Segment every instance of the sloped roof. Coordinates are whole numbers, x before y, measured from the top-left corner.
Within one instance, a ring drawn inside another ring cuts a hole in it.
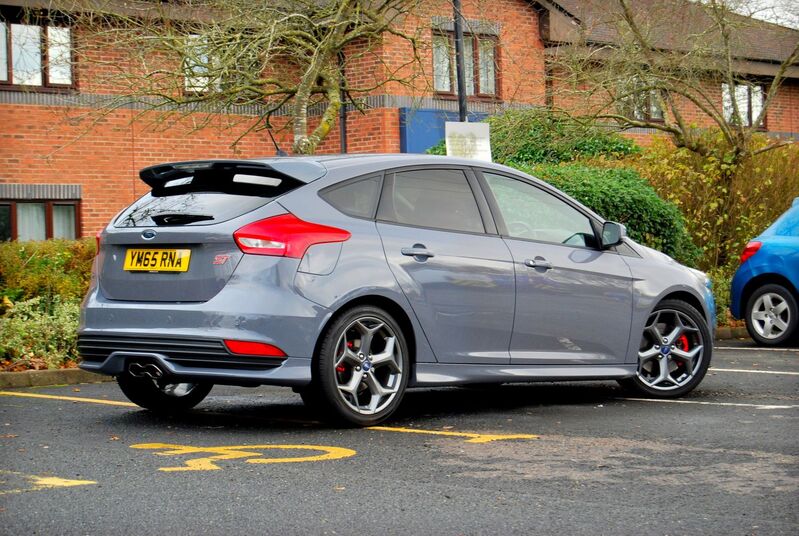
[[[634,0],[629,3],[634,14],[655,48],[670,50],[688,50],[693,40],[700,39],[721,51],[721,37],[704,7],[690,0]],[[612,44],[620,40],[614,21],[618,20],[621,10],[617,0],[545,0],[536,3],[550,11],[549,42],[572,42],[582,32],[582,37],[592,43]],[[735,15],[728,20],[737,27],[733,34],[732,52],[736,58],[741,59],[779,63],[787,59],[799,41],[799,30],[789,28],[739,15]]]

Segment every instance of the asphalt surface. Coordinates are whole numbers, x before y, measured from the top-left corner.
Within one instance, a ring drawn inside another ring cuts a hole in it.
[[[630,535],[721,534],[798,534],[799,517],[799,350],[764,351],[746,346],[715,351],[711,372],[696,392],[676,403],[633,400],[613,382],[533,384],[484,389],[451,388],[408,392],[398,415],[382,429],[334,429],[318,423],[289,389],[217,387],[193,413],[179,418],[158,418],[134,407],[101,403],[125,400],[115,383],[12,390],[0,392],[0,534],[587,534]],[[31,398],[26,393],[80,399]]]

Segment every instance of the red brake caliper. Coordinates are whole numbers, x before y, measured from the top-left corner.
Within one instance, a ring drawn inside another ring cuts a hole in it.
[[[681,335],[677,340],[677,346],[683,351],[687,352],[689,349],[689,343],[688,339],[686,335]]]
[[[346,371],[346,368],[344,364],[341,364],[336,367],[336,371],[339,373],[342,373]],[[346,345],[348,349],[352,349],[354,345],[352,341],[347,341]]]

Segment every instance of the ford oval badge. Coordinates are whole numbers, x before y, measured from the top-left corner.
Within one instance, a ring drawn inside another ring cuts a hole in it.
[[[143,231],[141,237],[145,240],[151,240],[156,237],[156,233],[157,234],[154,230],[150,229],[147,229]]]

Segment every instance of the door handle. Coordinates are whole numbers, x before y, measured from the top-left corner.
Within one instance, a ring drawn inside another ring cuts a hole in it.
[[[401,248],[401,254],[405,256],[410,256],[419,259],[419,258],[424,259],[434,257],[434,254],[430,251],[422,244],[414,244],[414,246],[409,248]]]
[[[532,268],[547,270],[552,269],[553,267],[552,263],[540,256],[533,259],[525,259],[524,262],[525,265]]]

